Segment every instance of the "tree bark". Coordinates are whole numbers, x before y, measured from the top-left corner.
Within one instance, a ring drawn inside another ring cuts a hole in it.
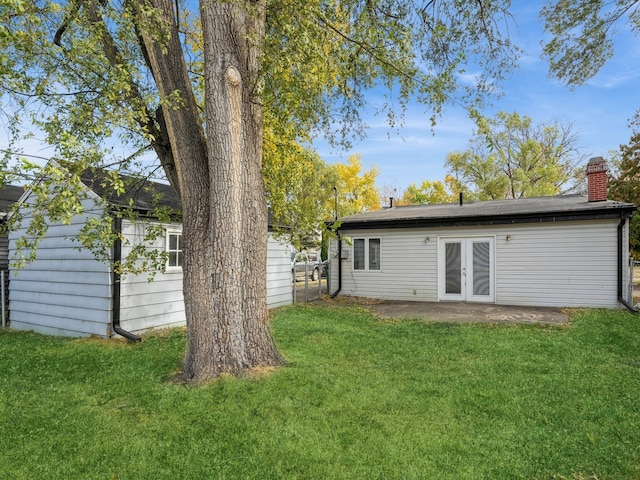
[[[261,169],[263,124],[261,107],[255,96],[260,48],[259,40],[264,37],[265,9],[262,2],[216,2],[202,0],[200,4],[204,41],[206,130],[208,141],[208,163],[211,180],[210,195],[211,239],[215,256],[211,258],[212,286],[216,296],[217,316],[221,321],[215,323],[213,335],[216,341],[211,344],[220,363],[212,366],[214,372],[239,373],[257,366],[280,365],[282,361],[269,332],[266,296],[266,264],[268,225],[266,199]],[[201,354],[194,349],[190,354],[197,360]]]
[[[199,383],[224,374],[238,375],[258,366],[275,366],[284,363],[269,332],[266,291],[267,209],[261,170],[262,138],[262,111],[254,97],[255,80],[257,76],[259,47],[251,44],[249,39],[261,38],[264,30],[264,6],[247,1],[247,10],[240,8],[239,2],[219,3],[208,0],[202,2],[201,11],[205,44],[205,84],[206,136],[202,129],[186,67],[170,0],[150,0],[160,10],[169,33],[168,39],[161,43],[150,35],[142,34],[153,74],[161,95],[167,100],[180,91],[180,102],[163,101],[164,118],[175,161],[183,207],[183,287],[188,337],[181,375],[183,380]]]

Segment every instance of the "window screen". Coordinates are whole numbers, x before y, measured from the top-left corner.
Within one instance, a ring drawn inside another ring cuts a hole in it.
[[[369,270],[380,270],[380,238],[370,238],[369,241],[369,247],[368,251],[369,255],[369,260],[368,262]]]
[[[445,281],[445,293],[450,294],[461,294],[462,290],[461,277],[461,243],[445,243],[445,260],[446,264]]]
[[[473,295],[490,295],[490,246],[489,242],[477,242],[473,244]]]

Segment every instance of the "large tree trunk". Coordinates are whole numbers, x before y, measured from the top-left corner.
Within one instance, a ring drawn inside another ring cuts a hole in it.
[[[258,366],[279,366],[282,361],[269,332],[266,294],[267,208],[261,172],[262,112],[254,96],[259,50],[250,44],[248,38],[260,38],[263,33],[264,7],[250,1],[251,12],[239,9],[238,2],[221,3],[203,0],[201,8],[205,48],[206,140],[201,126],[174,20],[171,0],[151,0],[161,10],[172,34],[166,43],[159,44],[156,39],[143,37],[152,70],[161,94],[167,98],[174,92],[180,92],[182,103],[163,103],[164,118],[175,161],[183,207],[183,286],[188,335],[187,346],[181,376],[186,381],[201,382],[223,374],[238,375]]]

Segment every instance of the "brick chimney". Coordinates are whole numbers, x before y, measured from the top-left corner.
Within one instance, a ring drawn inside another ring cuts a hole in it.
[[[588,202],[594,202],[607,200],[607,162],[601,157],[594,157],[589,160],[587,166]]]

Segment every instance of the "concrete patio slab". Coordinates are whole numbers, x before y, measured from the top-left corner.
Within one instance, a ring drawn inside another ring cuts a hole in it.
[[[490,304],[454,302],[421,302],[383,301],[343,296],[333,300],[326,297],[313,301],[314,304],[337,305],[357,305],[369,309],[381,318],[414,319],[420,319],[431,321],[470,323],[540,324],[567,324],[569,317],[569,313],[566,309],[547,307],[505,306]]]

